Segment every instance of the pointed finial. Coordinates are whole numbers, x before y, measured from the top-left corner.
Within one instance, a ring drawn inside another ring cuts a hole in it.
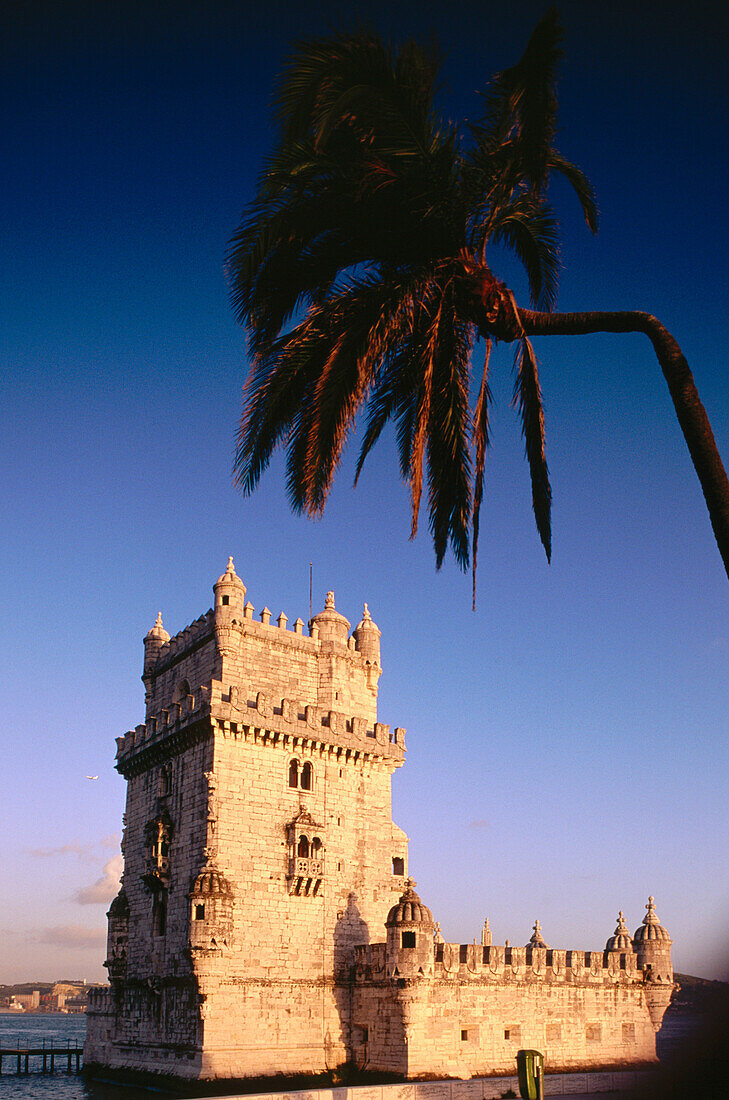
[[[228,563],[226,571],[231,573],[235,575],[235,567],[233,557],[229,555]]]
[[[434,942],[439,943],[443,943],[444,941],[441,927],[440,923],[436,921],[434,925],[433,932],[433,936]]]
[[[154,627],[162,628],[163,626],[161,611],[159,611],[155,620]]]
[[[530,939],[529,946],[543,948],[549,948],[542,936],[541,925],[538,919],[536,919],[533,928],[533,933]]]
[[[406,887],[409,892],[415,889],[417,883],[412,877],[408,877],[406,881]]]
[[[371,621],[371,617],[368,606],[366,601],[363,608],[363,621]]]
[[[330,610],[335,610],[335,598],[334,591],[327,591],[325,599],[325,609]]]

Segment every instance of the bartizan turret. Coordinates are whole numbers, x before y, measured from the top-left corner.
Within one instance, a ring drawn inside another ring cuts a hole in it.
[[[112,902],[107,914],[108,924],[107,949],[107,958],[103,965],[107,968],[110,984],[114,989],[119,988],[126,976],[127,964],[130,910],[127,896],[123,886]]]
[[[636,955],[637,965],[644,973],[646,1001],[655,1031],[659,1031],[664,1013],[670,1001],[674,986],[671,953],[672,941],[666,929],[661,925],[655,910],[654,899],[651,895],[646,906],[647,912],[640,927],[636,931],[633,937],[633,945]]]
[[[316,614],[311,621],[311,632],[313,637],[317,637],[323,648],[331,646],[335,648],[341,646],[345,652],[347,648],[347,642],[350,625],[349,621],[335,609],[335,600],[333,590],[326,593],[324,610]]]
[[[386,947],[386,973],[389,978],[408,979],[432,977],[434,970],[434,925],[432,913],[422,902],[415,890],[416,882],[409,877],[406,887],[397,904],[390,909],[386,923],[387,934]]]
[[[214,608],[214,626],[218,649],[223,657],[234,657],[239,649],[240,629],[244,614],[246,588],[236,573],[232,555],[228,560],[226,571],[218,579],[213,588],[215,597]]]
[[[145,699],[148,709],[151,696],[152,675],[162,648],[170,639],[170,635],[164,628],[160,611],[153,626],[144,638],[144,661],[142,678],[145,688]]]
[[[367,603],[364,603],[363,618],[353,632],[356,650],[361,654],[365,661],[380,668],[380,642],[381,632],[373,621],[371,617]]]

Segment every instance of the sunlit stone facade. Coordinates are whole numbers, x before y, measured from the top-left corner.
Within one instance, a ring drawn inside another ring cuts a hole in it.
[[[673,989],[669,938],[651,907],[633,942],[621,920],[604,951],[557,951],[545,945],[539,927],[524,948],[494,947],[487,929],[473,945],[446,944],[408,877],[407,837],[391,820],[391,776],[404,763],[404,731],[377,722],[380,634],[367,609],[355,630],[335,608],[333,593],[308,625],[254,610],[231,560],[214,587],[215,607],[171,639],[159,618],[145,639],[146,721],[118,740],[117,767],[128,782],[122,890],[110,909],[107,959],[110,987],[90,996],[85,1066],[206,1079],[326,1072],[346,1062],[399,1075],[464,1077],[513,1071],[516,1049],[537,1046],[555,1067],[638,1063],[655,1059],[655,1035]]]

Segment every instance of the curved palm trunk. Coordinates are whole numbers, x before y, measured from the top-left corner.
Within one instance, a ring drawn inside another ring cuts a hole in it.
[[[519,317],[526,336],[553,335],[579,335],[601,332],[642,332],[651,340],[669,389],[676,413],[704,494],[717,544],[729,578],[729,481],[720,457],[709,421],[686,360],[676,340],[654,316],[641,311],[593,311],[574,313],[544,313],[518,308]]]

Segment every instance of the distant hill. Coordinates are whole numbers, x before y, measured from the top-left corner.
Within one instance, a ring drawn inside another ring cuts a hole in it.
[[[729,1000],[729,983],[716,980],[711,980],[675,972],[674,979],[678,987],[674,994],[668,1011],[677,1011],[689,1009],[702,1014],[713,1012],[718,1005],[725,1005]]]

